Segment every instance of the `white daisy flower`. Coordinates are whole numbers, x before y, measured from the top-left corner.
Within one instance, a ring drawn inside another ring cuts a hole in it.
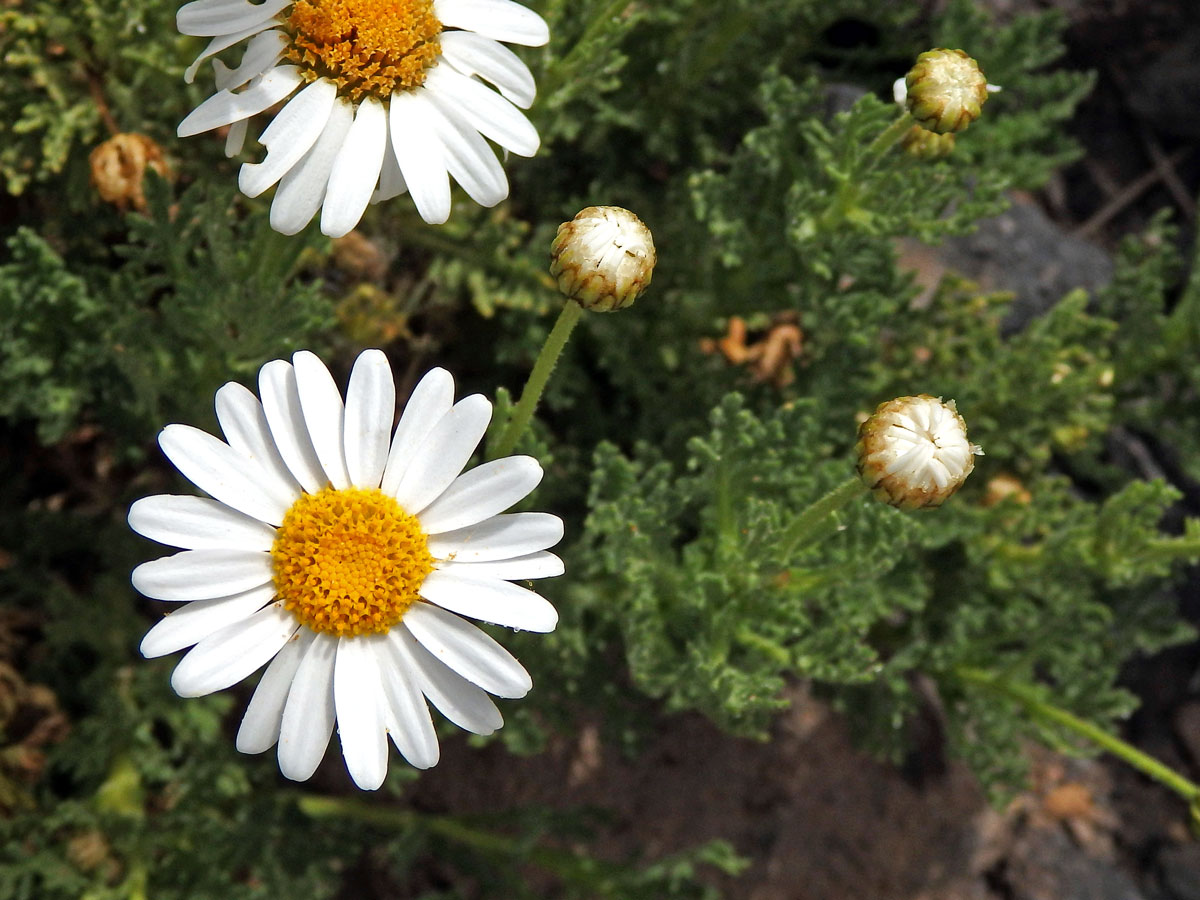
[[[177,23],[180,32],[212,39],[184,76],[190,83],[202,61],[240,42],[248,41],[241,63],[232,70],[214,59],[217,93],[198,106],[177,128],[181,138],[229,125],[226,154],[240,153],[250,118],[287,99],[259,140],[268,150],[263,162],[243,164],[238,187],[252,198],[279,183],[271,208],[271,227],[285,234],[298,233],[320,209],[322,232],[336,238],[356,226],[369,202],[392,198],[407,190],[425,222],[445,223],[451,208],[449,177],[453,177],[475,202],[490,208],[508,196],[508,178],[486,138],[519,156],[532,156],[540,146],[537,131],[517,107],[528,108],[535,98],[535,83],[527,66],[501,42],[540,46],[549,40],[548,26],[538,14],[511,0],[194,0],[178,10]]]
[[[356,360],[344,401],[325,365],[310,351],[268,363],[259,371],[259,397],[238,383],[228,383],[216,393],[216,413],[225,441],[188,425],[168,425],[159,436],[160,447],[180,471],[211,498],[159,494],[133,503],[128,520],[134,531],[182,551],[141,565],[132,572],[133,585],[147,597],[184,604],[149,630],[140,646],[145,657],[157,657],[192,647],[175,668],[171,685],[181,697],[199,697],[234,685],[269,662],[243,717],[235,745],[244,753],[262,753],[277,744],[280,771],[291,780],[307,780],[318,767],[336,722],[346,765],[357,786],[378,789],[386,776],[389,736],[412,766],[435,766],[440,754],[426,699],[463,730],[489,735],[503,724],[489,695],[518,699],[533,685],[521,663],[465,617],[523,630],[550,632],[558,615],[547,600],[512,581],[561,575],[563,562],[548,551],[564,534],[560,518],[543,512],[500,513],[530,493],[543,477],[538,461],[524,455],[497,459],[460,474],[488,427],[492,405],[478,393],[453,403],[454,380],[444,369],[433,369],[418,383],[393,433],[395,390],[388,360],[380,350],[366,350]]]

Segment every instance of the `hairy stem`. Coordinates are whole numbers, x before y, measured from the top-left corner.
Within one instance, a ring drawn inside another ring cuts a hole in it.
[[[509,455],[530,421],[556,363],[583,311],[578,303],[568,300],[546,340],[523,389],[518,403],[512,412],[499,437],[493,444],[489,442],[488,457],[494,459]]]
[[[1062,727],[1121,759],[1134,768],[1172,790],[1193,806],[1200,802],[1200,786],[1127,742],[1095,725],[1043,700],[1034,688],[1029,685],[1007,679],[984,670],[971,667],[959,667],[955,673],[963,682],[981,687],[997,695],[1015,702],[1035,719]]]

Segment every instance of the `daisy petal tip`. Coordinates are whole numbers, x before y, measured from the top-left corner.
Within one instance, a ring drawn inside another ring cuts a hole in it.
[[[145,659],[154,659],[160,657],[171,651],[163,650],[157,646],[158,642],[154,638],[153,631],[144,636],[139,646],[139,651]]]
[[[308,781],[316,771],[316,767],[309,768],[307,765],[300,765],[285,759],[281,756],[278,762],[281,774],[286,778],[292,781],[300,783]]]
[[[440,746],[434,745],[430,750],[422,753],[412,753],[411,758],[405,757],[411,766],[420,770],[427,770],[436,766],[440,760]]]
[[[550,633],[555,630],[559,621],[559,616],[556,610],[550,605],[549,610],[544,617],[527,624],[527,630],[537,633]]]
[[[386,779],[386,765],[383,771],[358,771],[348,770],[351,778],[354,783],[360,790],[373,792],[379,790]]]
[[[158,560],[152,560],[140,564],[133,569],[130,576],[131,583],[135,590],[146,596],[150,596],[146,590],[150,585],[148,578],[151,571],[151,566]]]
[[[202,689],[204,688],[194,682],[190,671],[186,670],[183,660],[172,673],[170,682],[172,688],[179,697],[187,699],[202,697],[212,692]]]

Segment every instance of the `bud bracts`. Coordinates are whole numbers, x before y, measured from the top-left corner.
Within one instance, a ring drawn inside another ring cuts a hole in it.
[[[988,82],[975,60],[961,50],[937,49],[921,53],[905,78],[906,94],[905,103],[909,112],[923,128],[941,134],[962,131],[980,115],[982,106],[988,97]]]

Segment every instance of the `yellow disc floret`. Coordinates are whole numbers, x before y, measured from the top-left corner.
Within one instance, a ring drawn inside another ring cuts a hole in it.
[[[432,0],[298,0],[283,25],[291,38],[284,57],[300,66],[305,78],[310,81],[324,77],[336,82],[341,95],[357,101],[369,95],[385,101],[397,90],[412,90],[424,83],[428,71],[440,54],[441,23],[434,14]]]
[[[313,630],[341,636],[384,633],[399,622],[410,605],[418,599],[418,590],[433,567],[425,536],[416,517],[405,512],[393,498],[376,489],[325,489],[315,494],[303,494],[292,504],[277,532],[271,552],[278,599],[299,621]]]

